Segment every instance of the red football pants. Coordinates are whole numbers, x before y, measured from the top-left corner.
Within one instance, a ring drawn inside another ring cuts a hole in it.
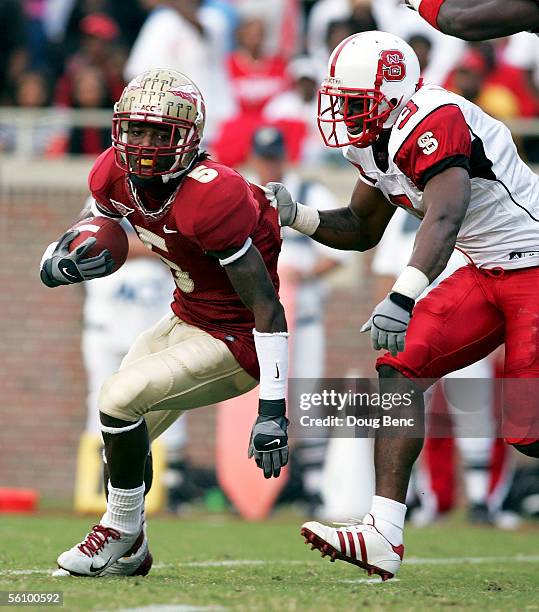
[[[377,360],[376,366],[388,365],[410,378],[437,379],[448,373],[469,365],[486,356],[505,341],[504,378],[509,379],[527,379],[504,381],[504,434],[510,443],[528,443],[539,437],[539,379],[539,360],[539,267],[507,271],[499,268],[490,271],[478,269],[471,264],[457,270],[417,303],[406,336],[405,350],[394,357],[387,353]]]

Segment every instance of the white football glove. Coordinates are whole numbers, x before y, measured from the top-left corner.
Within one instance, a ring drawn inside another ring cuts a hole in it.
[[[396,292],[392,292],[381,302],[376,306],[370,318],[361,328],[361,332],[371,331],[371,340],[374,350],[387,349],[394,357],[399,352],[404,351],[405,345],[405,335],[412,315],[412,311],[415,304],[415,300]]]
[[[266,186],[266,196],[271,201],[275,202],[278,210],[281,226],[291,226],[296,219],[297,213],[297,202],[293,200],[291,195],[283,184],[275,182],[269,182]]]

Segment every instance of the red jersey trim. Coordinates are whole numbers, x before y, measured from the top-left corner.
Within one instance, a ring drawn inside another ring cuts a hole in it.
[[[98,211],[102,214],[107,217],[116,219],[121,218],[122,218],[122,215],[118,214],[114,214],[109,210],[105,208],[101,205],[99,203],[96,199],[95,201],[96,207]]]
[[[352,165],[354,165],[364,179],[368,181],[370,183],[374,185],[378,182],[374,179],[365,174],[365,173],[361,165],[356,162],[349,160]]]
[[[439,164],[445,159],[457,156],[464,156],[469,161],[471,154],[471,139],[470,130],[459,106],[453,103],[449,103],[435,108],[418,123],[401,144],[394,157],[394,161],[397,166],[419,189],[423,189],[423,178],[429,169]]]

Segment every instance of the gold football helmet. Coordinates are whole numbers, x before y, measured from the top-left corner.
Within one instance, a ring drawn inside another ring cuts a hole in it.
[[[198,152],[203,133],[205,118],[205,105],[201,92],[191,79],[177,71],[156,69],[147,71],[134,78],[126,87],[114,108],[112,124],[112,141],[117,165],[129,173],[144,177],[175,174],[188,166]],[[140,136],[151,126],[159,137],[152,140],[145,140]]]

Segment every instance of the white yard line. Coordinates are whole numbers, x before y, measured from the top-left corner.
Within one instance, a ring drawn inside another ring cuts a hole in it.
[[[182,604],[159,604],[151,605],[148,606],[132,608],[117,609],[115,612],[221,612],[226,609],[222,607],[208,606],[197,606]],[[108,611],[100,611],[104,612]]]
[[[514,556],[458,557],[448,558],[419,558],[415,557],[405,558],[404,565],[449,565],[465,563],[472,564],[505,563],[510,562],[539,563],[539,555],[516,555]],[[224,560],[218,561],[183,562],[168,564],[154,564],[152,570],[189,567],[232,567],[275,565],[314,566],[313,561],[288,560]],[[54,569],[35,569],[0,570],[0,576],[35,575],[50,575]]]
[[[385,584],[380,577],[377,578],[363,578],[347,580],[338,580],[337,583],[348,584],[368,584],[372,585]],[[401,580],[398,578],[392,578],[387,584],[392,584]]]

